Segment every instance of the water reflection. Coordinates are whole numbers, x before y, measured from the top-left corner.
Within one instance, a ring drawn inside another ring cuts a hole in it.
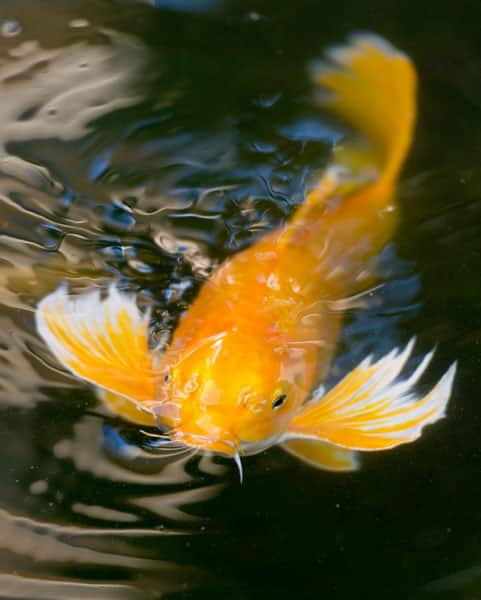
[[[99,29],[90,33],[83,42],[57,49],[43,49],[36,41],[24,41],[8,49],[8,57],[0,67],[0,84],[2,88],[2,105],[0,110],[1,138],[0,149],[4,155],[0,163],[3,174],[15,178],[32,187],[52,193],[62,193],[63,185],[56,181],[46,167],[40,166],[8,153],[7,147],[29,140],[43,140],[52,138],[65,141],[77,139],[85,135],[93,121],[113,111],[133,104],[140,100],[139,73],[145,69],[145,50],[135,38],[112,31]]]
[[[122,580],[149,578],[155,581],[157,592],[178,589],[200,580],[200,573],[186,564],[180,551],[187,538],[202,532],[202,522],[188,512],[190,506],[218,492],[215,482],[191,488],[193,478],[185,470],[186,462],[157,463],[157,473],[141,474],[131,471],[125,463],[120,467],[91,440],[100,440],[100,418],[84,417],[75,424],[71,435],[67,433],[62,417],[57,416],[57,423],[48,430],[43,419],[33,414],[27,429],[28,421],[17,414],[11,417],[5,412],[1,424],[10,426],[12,433],[1,432],[9,451],[2,457],[2,472],[7,473],[3,495],[3,508],[0,513],[1,551],[18,576],[6,582],[16,593],[10,597],[30,597],[27,590],[34,589],[35,577],[47,575],[59,584],[45,587],[53,597],[64,597],[79,579],[86,579],[81,587],[88,598],[88,573],[93,569],[101,573],[106,584],[104,592],[92,585],[90,597],[109,598]],[[15,424],[18,419],[31,434],[30,445],[24,439],[16,443]],[[128,584],[123,592],[133,591]]]
[[[2,420],[4,441],[10,441],[3,468],[10,473],[4,492],[0,521],[5,573],[2,592],[11,597],[86,597],[90,598],[151,597],[140,580],[150,580],[156,594],[184,588],[199,580],[199,571],[187,565],[177,550],[186,538],[201,532],[201,520],[189,507],[218,494],[222,465],[211,463],[209,457],[195,458],[171,453],[170,458],[129,443],[113,425],[102,424],[103,416],[82,416],[85,399],[79,398],[78,383],[56,366],[38,342],[30,315],[38,299],[65,279],[83,287],[112,276],[110,264],[116,271],[122,263],[133,273],[147,275],[158,258],[148,244],[134,239],[123,245],[117,240],[102,240],[103,230],[130,231],[128,200],[106,199],[103,223],[94,215],[99,202],[82,194],[82,187],[67,175],[69,161],[37,162],[42,153],[28,150],[46,143],[69,148],[74,140],[88,140],[83,152],[89,154],[85,176],[91,182],[104,181],[111,157],[108,151],[91,154],[99,135],[92,126],[97,120],[140,102],[147,69],[146,49],[137,38],[106,29],[90,27],[86,20],[70,20],[69,28],[84,30],[82,39],[70,45],[44,48],[39,42],[19,38],[22,26],[15,21],[3,22],[2,35],[10,41],[0,68],[1,102],[0,113],[0,178],[2,210],[1,277],[2,322],[0,368],[2,406],[11,407]],[[42,402],[55,396],[59,397],[49,424],[42,415]],[[171,290],[166,288],[166,303],[181,297],[186,284],[173,282]],[[104,585],[89,581],[92,570],[103,573]],[[19,425],[27,437],[21,441],[13,434]],[[195,250],[186,253],[195,263]]]

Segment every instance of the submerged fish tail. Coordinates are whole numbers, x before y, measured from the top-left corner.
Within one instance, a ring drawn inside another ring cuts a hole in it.
[[[365,209],[367,203],[372,203],[377,208],[383,208],[392,202],[399,173],[411,143],[416,115],[416,73],[409,58],[380,37],[369,34],[354,36],[346,47],[334,48],[329,52],[329,62],[313,67],[313,77],[321,91],[321,104],[352,127],[361,137],[349,137],[335,148],[334,157],[325,175],[332,180],[333,174],[337,174],[338,182],[335,194],[344,196],[343,210],[348,207]],[[306,198],[304,212],[322,203],[326,200],[326,187],[324,177]]]

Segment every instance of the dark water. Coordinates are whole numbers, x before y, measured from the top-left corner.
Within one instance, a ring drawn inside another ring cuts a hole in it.
[[[107,0],[2,0],[0,6],[0,473],[0,597],[29,599],[220,598],[372,598],[480,600],[481,594],[481,407],[479,398],[481,353],[481,39],[477,3],[403,3],[369,2],[173,0],[141,3]],[[171,330],[213,266],[285,220],[302,198],[306,183],[325,162],[339,130],[314,107],[305,67],[328,45],[359,29],[383,34],[414,58],[421,76],[420,122],[399,195],[404,217],[396,238],[381,256],[382,286],[366,307],[350,311],[331,376],[350,368],[369,351],[379,354],[417,334],[419,352],[438,344],[432,382],[457,357],[460,368],[447,419],[428,430],[418,443],[366,457],[359,473],[342,475],[318,472],[276,449],[245,460],[246,482],[240,487],[233,463],[209,457],[158,456],[132,427],[104,416],[91,390],[60,371],[34,331],[32,310],[39,299],[66,279],[74,290],[115,280],[153,304],[159,338]]]

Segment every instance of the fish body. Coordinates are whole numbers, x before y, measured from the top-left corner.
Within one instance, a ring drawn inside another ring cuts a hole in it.
[[[276,443],[313,465],[334,470],[352,470],[358,466],[356,451],[386,449],[418,438],[424,426],[442,417],[449,398],[455,371],[454,364],[427,396],[418,399],[412,390],[433,356],[427,355],[409,379],[397,379],[413,350],[410,342],[404,351],[395,350],[374,364],[369,357],[327,393],[319,387],[334,352],[346,299],[366,289],[374,276],[375,259],[394,231],[397,219],[395,192],[401,168],[410,145],[416,116],[416,74],[410,59],[381,38],[367,35],[354,38],[349,45],[329,52],[330,63],[313,68],[313,77],[324,94],[323,104],[360,134],[335,148],[333,159],[301,205],[286,224],[221,264],[204,284],[190,308],[184,313],[166,351],[149,350],[149,314],[140,312],[134,299],[112,287],[104,300],[96,290],[73,300],[62,287],[42,300],[37,309],[38,330],[59,360],[74,373],[101,388],[104,401],[115,413],[138,424],[166,427],[171,438],[186,445],[235,457],[255,453]]]

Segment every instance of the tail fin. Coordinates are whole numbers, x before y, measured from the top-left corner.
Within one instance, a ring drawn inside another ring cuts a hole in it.
[[[406,380],[396,381],[411,353],[414,344],[413,339],[401,353],[395,350],[372,365],[370,358],[365,360],[324,396],[307,403],[303,409],[291,422],[286,439],[306,438],[326,442],[353,450],[382,450],[415,440],[420,437],[423,427],[442,418],[451,393],[456,366],[452,365],[432,390],[423,399],[418,399],[411,391],[427,367],[432,357],[432,352],[426,355],[414,373]]]
[[[332,166],[347,168],[348,192],[350,186],[368,185],[370,200],[387,203],[391,200],[398,176],[411,142],[416,114],[416,74],[410,59],[382,38],[368,34],[353,37],[350,45],[332,49],[329,53],[330,63],[314,66],[313,77],[322,90],[321,103],[333,113],[345,121],[366,138],[361,142],[351,141],[337,148]],[[310,202],[315,202],[316,190],[312,190]]]
[[[36,313],[37,328],[40,334],[60,363],[76,375],[87,381],[139,404],[139,408],[146,410],[155,397],[157,376],[154,367],[153,357],[148,348],[148,335],[149,315],[141,313],[132,297],[119,293],[113,285],[103,301],[97,289],[74,299],[70,298],[65,287],[61,287],[53,293],[47,296],[39,303]]]

